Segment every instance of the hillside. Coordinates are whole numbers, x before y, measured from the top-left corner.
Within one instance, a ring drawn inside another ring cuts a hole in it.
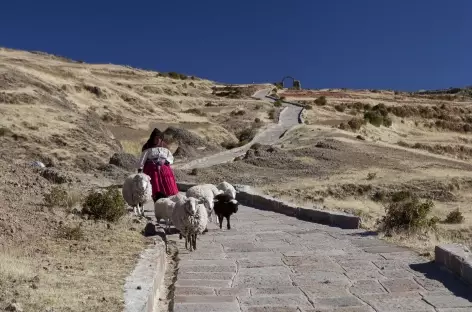
[[[353,90],[341,89],[319,90],[278,90],[276,95],[283,99],[306,105],[303,124],[289,131],[275,147],[257,147],[235,162],[198,170],[197,176],[187,175],[186,180],[216,182],[222,176],[234,183],[248,184],[263,190],[268,194],[310,207],[314,206],[332,210],[340,210],[361,216],[366,229],[375,229],[394,193],[402,191],[409,191],[419,196],[421,200],[432,200],[434,205],[431,215],[439,218],[438,230],[439,236],[422,235],[417,240],[407,236],[403,243],[430,252],[437,241],[461,241],[472,247],[472,210],[470,206],[472,183],[472,100],[469,89],[465,88],[451,94],[450,90],[412,93],[377,90]],[[456,224],[443,221],[458,208],[464,218],[463,222]]]
[[[146,223],[128,215],[115,222],[90,220],[79,213],[89,191],[121,183],[134,163],[133,157],[114,158],[113,165],[107,163],[115,153],[127,152],[137,156],[154,127],[165,130],[172,150],[176,152],[176,161],[181,162],[243,144],[264,125],[273,122],[274,109],[272,104],[251,99],[250,95],[262,85],[224,87],[207,80],[174,73],[162,73],[109,64],[87,64],[44,53],[19,51],[0,48],[0,169],[2,173],[0,177],[0,311],[17,303],[26,311],[121,311],[123,304],[123,286],[125,278],[132,270],[139,255],[150,242],[141,233]],[[41,160],[48,168],[40,172],[31,166],[31,161]]]
[[[140,145],[145,141],[154,127],[164,130],[170,126],[177,126],[190,131],[208,142],[219,150],[223,150],[222,144],[237,144],[239,132],[252,127],[256,117],[260,119],[259,127],[270,121],[268,112],[271,106],[252,99],[243,92],[232,94],[221,94],[213,91],[214,83],[206,80],[174,73],[166,74],[109,64],[91,65],[37,52],[33,53],[0,48],[0,96],[2,120],[1,129],[2,145],[7,147],[5,157],[29,160],[37,159],[72,169],[79,169],[86,172],[97,168],[108,160],[113,153],[122,150],[138,154]],[[250,91],[265,86],[251,86],[246,89]],[[15,147],[14,152],[8,147]]]

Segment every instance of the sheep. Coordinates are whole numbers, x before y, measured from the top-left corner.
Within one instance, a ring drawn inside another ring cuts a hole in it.
[[[143,173],[139,173],[135,174],[132,174],[127,177],[124,182],[122,190],[122,195],[125,200],[127,204],[133,207],[134,212],[138,217],[144,216],[144,204],[151,200],[152,200],[152,188],[149,176]]]
[[[231,229],[230,222],[230,217],[233,213],[237,213],[239,203],[228,194],[224,193],[225,194],[220,194],[215,197],[216,201],[214,207],[214,211],[219,220],[220,229],[222,228],[223,218],[226,217],[227,221],[227,229],[229,230]]]
[[[185,248],[191,251],[196,249],[196,243],[197,235],[203,233],[207,226],[208,220],[207,209],[203,204],[203,200],[192,197],[178,197],[172,215],[172,221],[176,229],[178,229],[185,238]],[[190,247],[188,249],[188,243],[190,243]]]
[[[154,204],[154,210],[158,225],[161,219],[166,219],[166,230],[168,231],[170,228],[172,213],[174,209],[175,205],[180,198],[185,195],[178,194],[167,197],[163,193],[158,193],[156,197],[156,201]]]
[[[223,191],[219,190],[215,185],[211,184],[199,184],[201,185],[196,185],[188,189],[186,193],[186,197],[193,197],[199,199],[203,199],[206,207],[209,219],[212,221],[213,217],[214,197],[217,195],[222,193]]]
[[[224,181],[217,185],[217,189],[221,191],[226,194],[230,195],[232,199],[236,199],[236,191],[233,185],[225,181]]]

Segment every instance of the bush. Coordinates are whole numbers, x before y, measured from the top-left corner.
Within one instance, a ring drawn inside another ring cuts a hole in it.
[[[312,105],[308,104],[307,105],[306,104],[304,108],[307,110],[311,110],[313,108]]]
[[[261,148],[262,146],[263,145],[259,143],[255,143],[251,145],[250,148],[250,149],[257,150]]]
[[[276,107],[278,107],[282,106],[282,102],[280,100],[276,100],[273,105]]]
[[[383,124],[383,116],[377,112],[375,111],[368,111],[364,113],[364,119],[368,122],[377,127],[378,127]]]
[[[456,210],[450,212],[447,216],[444,222],[450,224],[458,224],[463,223],[465,218],[459,210],[460,209],[456,209]]]
[[[353,130],[359,130],[364,123],[364,121],[360,119],[356,118],[352,118],[352,119],[348,121],[348,126]]]
[[[57,231],[57,237],[62,239],[71,240],[82,240],[84,237],[84,233],[80,225],[76,226],[60,226]]]
[[[190,175],[196,176],[197,174],[198,176],[198,169],[197,168],[193,168],[190,173]]]
[[[81,198],[79,192],[69,191],[60,186],[54,186],[49,193],[44,194],[44,201],[47,206],[52,207],[56,206],[70,209],[71,208],[80,202]]]
[[[231,115],[234,116],[242,116],[246,114],[246,111],[244,110],[235,110],[231,112]]]
[[[4,136],[11,135],[12,133],[9,129],[4,127],[0,127],[0,136]]]
[[[200,116],[206,116],[206,113],[200,109],[198,108],[190,108],[192,109],[185,110],[184,113],[188,113],[193,114]]]
[[[261,119],[256,117],[254,121],[256,123],[260,123],[261,121]]]
[[[338,104],[334,106],[335,110],[339,112],[344,112],[346,107],[345,106],[341,104]]]
[[[369,174],[368,172],[367,179],[368,180],[374,180],[372,179],[376,178],[376,173],[374,172],[370,172]]]
[[[327,101],[325,96],[321,96],[314,101],[316,105],[321,106],[323,106],[327,104]]]
[[[82,213],[85,214],[90,215],[92,218],[97,219],[105,220],[111,222],[116,222],[123,216],[127,213],[125,202],[120,192],[117,188],[111,188],[106,191],[102,193],[95,191],[88,194],[83,205]]]
[[[268,111],[268,115],[269,119],[275,119],[276,112],[275,109],[272,109]]]
[[[389,234],[396,231],[402,231],[415,232],[430,229],[435,227],[438,221],[437,217],[429,218],[428,216],[434,206],[433,202],[429,200],[422,203],[419,198],[410,192],[403,191],[392,194],[392,201],[385,209],[387,214],[381,219],[382,230]]]

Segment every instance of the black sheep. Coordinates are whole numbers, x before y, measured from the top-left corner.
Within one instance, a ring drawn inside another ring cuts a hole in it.
[[[238,209],[238,202],[229,195],[223,193],[216,196],[215,195],[214,213],[218,218],[220,229],[222,228],[223,218],[226,217],[227,221],[227,229],[231,229],[230,222],[230,217],[233,213],[237,213]]]

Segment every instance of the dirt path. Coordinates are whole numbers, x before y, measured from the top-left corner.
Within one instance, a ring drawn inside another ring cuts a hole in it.
[[[271,124],[261,132],[257,134],[255,138],[248,144],[244,146],[192,161],[182,164],[177,164],[173,167],[176,169],[186,170],[196,168],[203,168],[231,161],[235,158],[244,154],[253,143],[272,144],[278,141],[282,134],[286,131],[299,123],[298,117],[302,109],[303,108],[286,103],[284,105],[285,109],[281,112],[278,124]],[[265,97],[270,91],[270,89],[265,89],[256,92],[253,97],[272,102],[275,100]]]

